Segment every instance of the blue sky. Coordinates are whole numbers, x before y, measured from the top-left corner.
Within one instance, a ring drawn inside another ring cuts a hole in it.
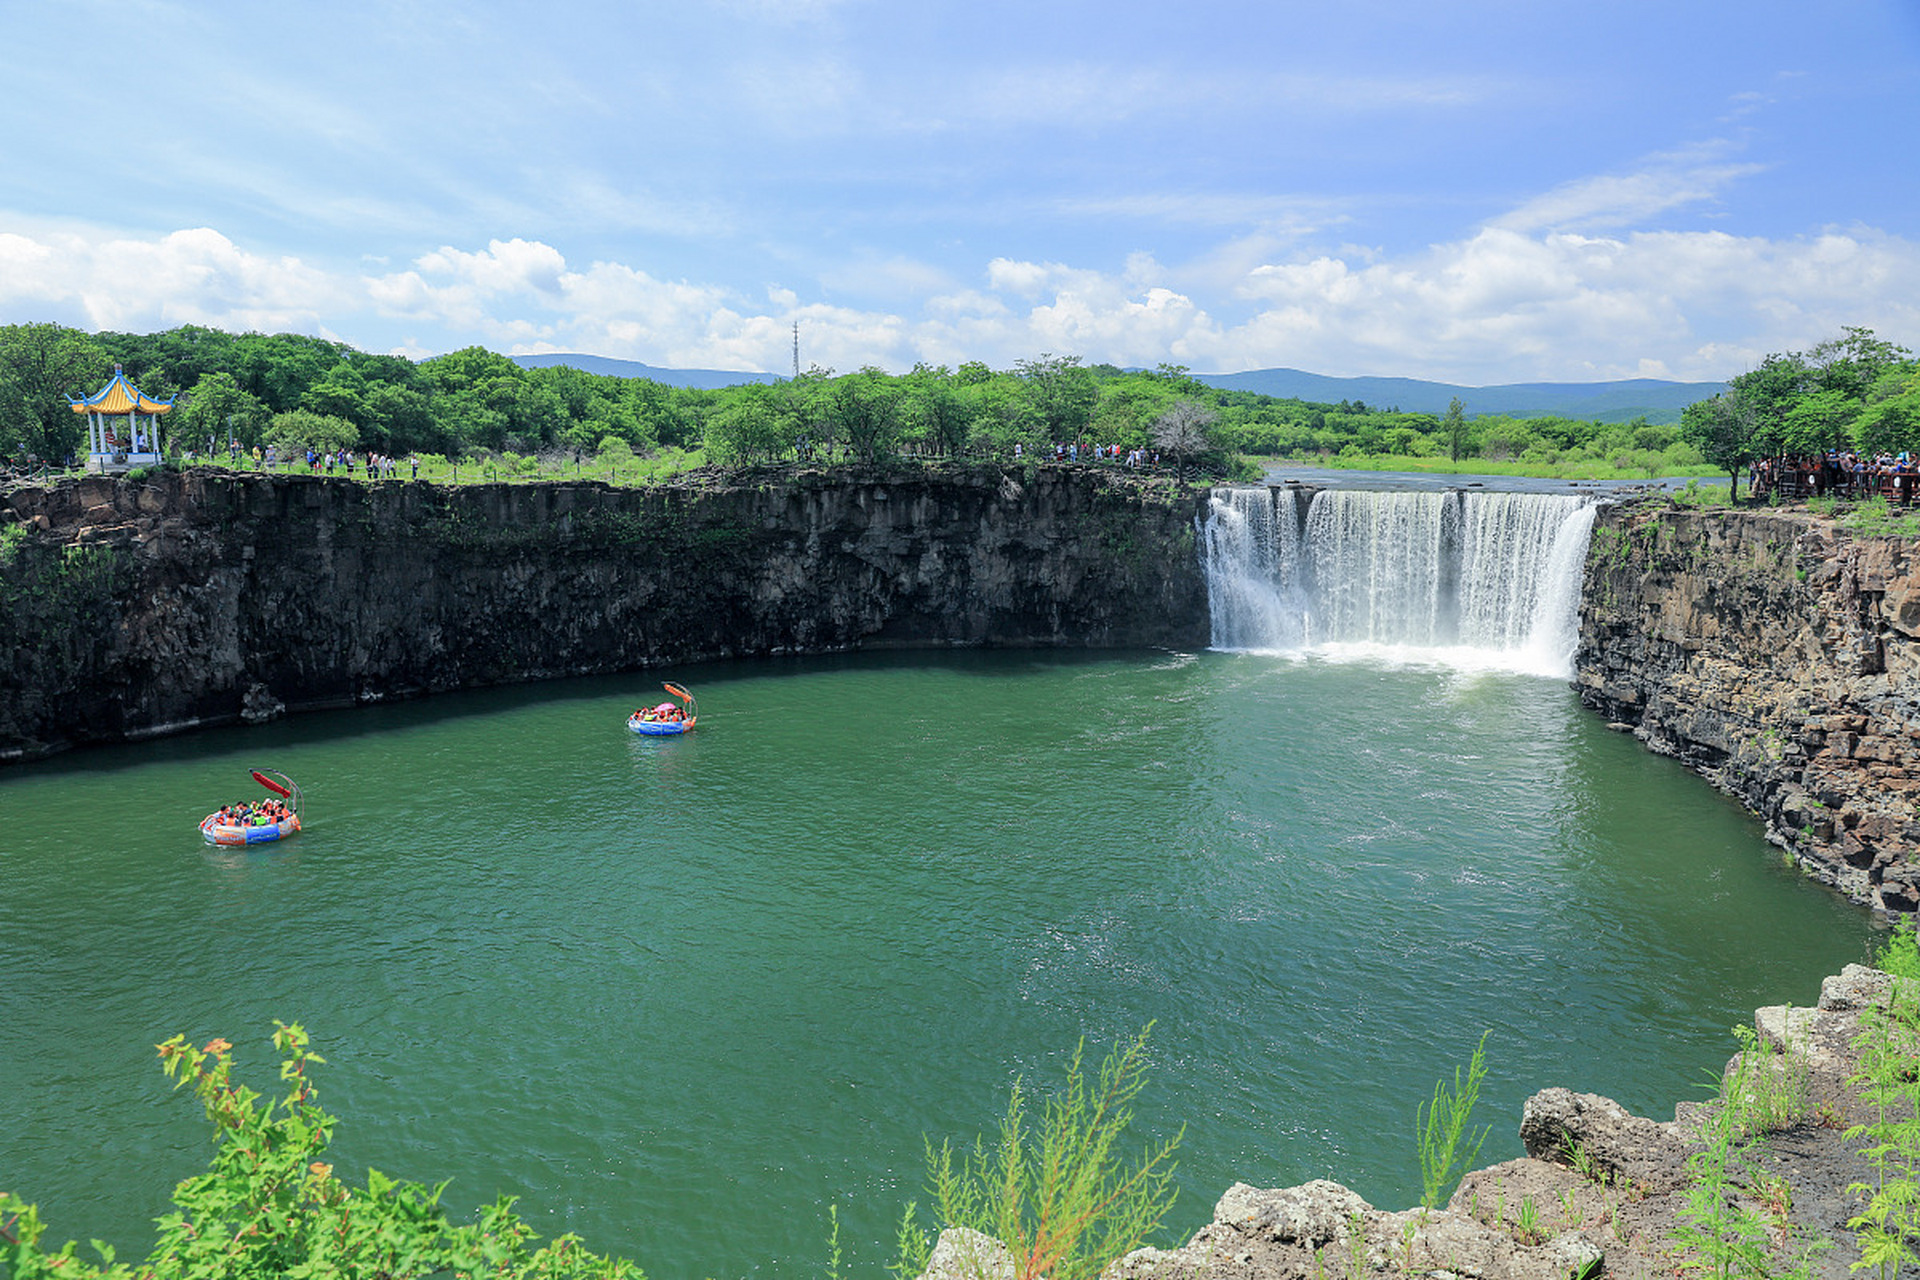
[[[361,0],[273,5],[123,0],[1,1],[0,318],[144,332],[184,323],[317,334],[420,357],[475,344],[506,352],[581,351],[673,367],[788,371],[797,320],[802,363],[843,370],[1067,354],[1125,365],[1182,364],[1206,373],[1286,365],[1337,376],[1400,375],[1463,383],[1651,377],[1716,380],[1860,324],[1920,349],[1920,0],[1700,3],[1315,3],[716,0],[703,4]]]

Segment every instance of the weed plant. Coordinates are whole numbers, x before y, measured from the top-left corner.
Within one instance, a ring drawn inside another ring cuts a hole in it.
[[[1126,1164],[1118,1148],[1133,1120],[1132,1104],[1146,1081],[1146,1047],[1151,1025],[1129,1044],[1110,1053],[1094,1080],[1083,1069],[1084,1041],[1072,1055],[1064,1091],[1044,1101],[1037,1125],[1030,1122],[1025,1089],[1016,1081],[995,1145],[980,1137],[957,1165],[950,1143],[926,1144],[930,1186],[940,1226],[972,1228],[1002,1242],[1012,1256],[1014,1280],[1095,1280],[1108,1264],[1140,1245],[1159,1227],[1175,1198],[1173,1154],[1184,1133],[1144,1151],[1136,1164]],[[918,1276],[925,1268],[932,1241],[917,1225],[915,1206],[909,1204],[899,1231],[900,1259],[891,1269],[900,1277]]]
[[[1416,1108],[1415,1130],[1423,1187],[1423,1208],[1436,1209],[1474,1163],[1491,1127],[1483,1127],[1476,1133],[1471,1132],[1471,1118],[1486,1071],[1484,1050],[1489,1032],[1484,1032],[1469,1062],[1464,1079],[1456,1066],[1451,1090],[1444,1080],[1437,1082],[1431,1102]]]
[[[1708,484],[1703,485],[1698,477],[1689,479],[1684,488],[1670,491],[1667,496],[1670,502],[1676,506],[1698,509],[1722,508],[1729,505],[1733,497],[1731,489],[1723,485]]]
[[[1884,944],[1874,954],[1874,966],[1896,978],[1912,982],[1920,982],[1920,936],[1912,922],[1895,925]]]
[[[1687,1158],[1689,1180],[1670,1240],[1683,1249],[1679,1267],[1723,1280],[1804,1280],[1812,1275],[1812,1258],[1826,1241],[1800,1245],[1782,1211],[1771,1217],[1746,1195],[1747,1188],[1760,1185],[1764,1176],[1756,1162],[1767,1129],[1805,1115],[1804,1089],[1794,1104],[1792,1072],[1774,1073],[1751,1028],[1735,1027],[1734,1033],[1742,1048],[1731,1071],[1719,1082],[1719,1098],[1707,1109],[1698,1138],[1701,1147]]]
[[[1835,495],[1816,496],[1804,499],[1805,507],[1814,514],[1833,518],[1842,529],[1867,537],[1887,536],[1907,538],[1920,537],[1920,510],[1894,508],[1883,494],[1853,501]]]
[[[1873,1181],[1853,1184],[1849,1191],[1868,1198],[1864,1209],[1848,1221],[1862,1254],[1855,1270],[1872,1270],[1884,1280],[1907,1266],[1920,1265],[1920,946],[1911,925],[1897,926],[1875,958],[1877,966],[1893,976],[1893,994],[1887,1010],[1869,1010],[1856,1043],[1858,1070],[1851,1080],[1873,1111],[1873,1119],[1848,1130],[1848,1139],[1863,1138],[1869,1144],[1861,1149],[1873,1169]]]

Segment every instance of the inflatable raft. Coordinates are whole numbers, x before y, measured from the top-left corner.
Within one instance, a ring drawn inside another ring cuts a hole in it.
[[[299,787],[287,775],[271,770],[252,770],[251,778],[288,803],[266,802],[273,809],[269,815],[236,816],[230,807],[208,815],[199,824],[200,833],[209,844],[225,846],[247,845],[277,841],[300,832],[303,797]]]
[[[649,736],[666,736],[688,733],[694,728],[697,718],[697,706],[692,695],[678,684],[666,683],[662,687],[675,698],[680,699],[684,706],[674,702],[663,702],[651,707],[643,707],[633,712],[628,719],[627,726],[634,733]]]
[[[239,824],[220,823],[218,814],[209,815],[200,824],[201,833],[208,843],[216,845],[242,845],[275,841],[293,835],[301,829],[298,816],[290,813],[276,822]]]

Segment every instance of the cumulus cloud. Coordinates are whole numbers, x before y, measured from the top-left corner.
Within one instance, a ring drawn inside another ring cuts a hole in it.
[[[1246,242],[1188,264],[1169,264],[1141,251],[1114,268],[990,257],[970,283],[906,260],[853,261],[836,279],[861,300],[831,305],[792,285],[767,283],[749,295],[718,284],[663,278],[627,261],[569,262],[560,248],[535,239],[494,239],[481,248],[439,246],[400,270],[332,269],[249,251],[207,227],[143,239],[71,230],[0,233],[0,314],[103,328],[149,330],[190,322],[235,329],[336,331],[360,347],[419,355],[477,343],[508,352],[578,350],[665,366],[784,371],[792,361],[793,324],[801,325],[802,364],[845,369],[983,360],[998,369],[1046,351],[1129,366],[1172,361],[1210,372],[1288,365],[1332,375],[1395,374],[1469,383],[1652,376],[1707,380],[1736,374],[1770,352],[1802,348],[1858,323],[1908,345],[1920,345],[1920,242],[1868,228],[1833,228],[1788,240],[1706,231],[1642,231],[1612,236],[1530,226],[1520,217],[1408,254],[1347,245],[1314,251],[1276,241]]]
[[[1256,303],[1254,315],[1222,335],[1215,351],[1237,369],[1280,363],[1344,374],[1397,372],[1469,382],[1638,376],[1651,364],[1683,379],[1718,379],[1738,372],[1770,351],[1789,350],[1835,334],[1844,324],[1865,324],[1899,338],[1919,331],[1920,244],[1871,231],[1832,231],[1789,242],[1705,232],[1645,232],[1612,239],[1561,233],[1531,235],[1491,226],[1464,241],[1434,247],[1417,257],[1358,266],[1333,258],[1267,265],[1249,273],[1245,288]]]
[[[354,305],[350,284],[291,257],[271,257],[242,249],[217,231],[194,227],[147,239],[69,232],[30,237],[17,234],[0,235],[0,306],[8,314],[47,314],[91,329],[152,330],[192,323],[236,329],[299,329],[318,333],[324,319]]]

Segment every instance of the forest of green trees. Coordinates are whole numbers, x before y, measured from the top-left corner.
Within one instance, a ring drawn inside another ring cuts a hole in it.
[[[1891,461],[1901,454],[1920,455],[1920,364],[1909,350],[1878,338],[1869,328],[1847,327],[1841,336],[1800,352],[1769,355],[1759,366],[1730,380],[1727,391],[1689,406],[1682,417],[1682,432],[1717,469],[1733,477],[1756,458],[1809,458],[1835,450]]]
[[[143,335],[25,324],[0,327],[0,459],[63,463],[83,448],[84,422],[66,403],[101,387],[117,364],[149,396],[179,398],[164,426],[170,451],[225,451],[229,438],[241,446],[335,449],[462,459],[673,451],[695,461],[741,464],[796,458],[875,460],[900,454],[991,457],[1049,456],[1056,445],[1156,450],[1165,460],[1213,474],[1244,473],[1247,459],[1283,458],[1351,465],[1531,470],[1575,476],[1709,474],[1744,448],[1773,447],[1775,436],[1833,439],[1854,436],[1909,448],[1920,390],[1909,354],[1859,329],[1803,355],[1774,356],[1715,401],[1693,406],[1680,425],[1474,414],[1457,400],[1445,416],[1350,403],[1322,404],[1208,387],[1177,365],[1135,372],[1048,353],[999,371],[977,362],[894,375],[870,367],[846,374],[816,368],[794,379],[707,391],[557,367],[532,369],[476,346],[418,363],[300,334],[235,334],[194,325]]]

